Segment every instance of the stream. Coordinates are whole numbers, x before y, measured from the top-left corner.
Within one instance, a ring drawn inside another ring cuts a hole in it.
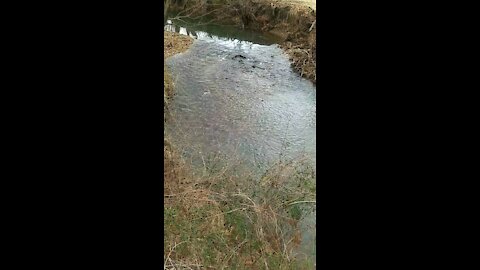
[[[175,25],[166,25],[165,30],[191,36],[195,39],[191,47],[185,52],[166,59],[166,66],[171,72],[175,86],[175,96],[169,106],[169,113],[175,116],[165,123],[165,132],[173,135],[173,143],[182,144],[182,154],[200,166],[207,159],[220,155],[225,162],[239,162],[247,169],[261,173],[280,159],[293,159],[302,158],[316,165],[316,90],[314,84],[295,73],[291,67],[287,56],[278,45],[279,39],[272,35],[225,26],[213,25],[190,26],[175,21]],[[315,213],[304,221],[303,227],[301,251],[315,257],[315,253],[311,248],[314,244],[316,233],[306,227],[315,227]]]

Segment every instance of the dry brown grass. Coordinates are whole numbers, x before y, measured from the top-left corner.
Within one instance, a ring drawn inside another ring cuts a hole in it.
[[[181,53],[187,50],[192,43],[193,43],[193,39],[190,37],[181,35],[176,33],[168,32],[164,32],[164,59],[165,59],[175,54]],[[173,91],[174,87],[174,83],[170,74],[166,67],[164,67],[164,119],[166,119],[165,111],[168,106],[169,100],[173,97],[174,93]]]
[[[316,0],[277,0],[274,2],[282,2],[282,3],[294,6],[294,5],[310,7],[311,8],[314,10],[316,10]],[[269,0],[271,1],[273,0]]]
[[[191,44],[192,44],[193,40],[191,37],[183,35],[176,33],[164,31],[164,59],[165,59],[175,54],[181,53],[187,50]]]
[[[227,167],[206,173],[181,160],[180,156],[168,156],[169,162],[165,169],[165,188],[164,201],[165,213],[164,244],[166,248],[164,253],[165,269],[189,269],[180,267],[191,267],[191,269],[229,269],[233,267],[237,269],[312,269],[312,262],[293,256],[293,251],[300,243],[299,221],[315,207],[315,175],[312,168],[299,161],[277,164],[262,176],[255,176],[248,172],[232,175]],[[171,149],[173,153],[179,153],[177,149]]]

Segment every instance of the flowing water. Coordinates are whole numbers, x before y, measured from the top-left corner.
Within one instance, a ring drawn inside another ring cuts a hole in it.
[[[196,38],[190,49],[183,53],[171,57],[166,60],[166,66],[171,71],[175,85],[175,96],[168,109],[173,116],[165,125],[166,132],[173,135],[173,142],[181,142],[184,155],[201,164],[208,157],[213,155],[240,158],[243,165],[260,173],[279,159],[303,158],[315,165],[316,145],[316,92],[314,84],[295,73],[291,67],[287,55],[277,46],[279,39],[270,35],[223,26],[213,25],[191,26],[167,25],[164,29]],[[303,234],[303,246],[313,247],[315,233],[309,230]],[[314,215],[303,226],[315,225]]]

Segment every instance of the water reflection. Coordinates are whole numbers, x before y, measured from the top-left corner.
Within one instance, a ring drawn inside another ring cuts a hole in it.
[[[233,26],[206,25],[195,23],[188,23],[180,21],[175,21],[171,24],[167,24],[163,27],[165,31],[176,32],[185,35],[191,36],[192,38],[207,39],[217,39],[225,41],[249,41],[247,42],[263,45],[269,45],[281,42],[281,38],[272,34],[265,33],[261,33],[251,30],[241,30]]]

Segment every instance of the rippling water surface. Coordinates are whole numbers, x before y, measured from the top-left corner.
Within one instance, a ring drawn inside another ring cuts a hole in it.
[[[195,148],[194,152],[232,154],[240,155],[248,163],[261,167],[267,166],[282,157],[290,158],[305,155],[315,162],[316,131],[315,126],[315,86],[310,82],[298,76],[291,68],[287,57],[277,45],[261,45],[253,42],[208,34],[202,31],[195,31],[196,40],[187,52],[168,58],[166,63],[174,75],[176,95],[170,108],[175,120],[167,123],[167,130],[172,132]],[[187,28],[177,27],[178,32],[187,34]]]

